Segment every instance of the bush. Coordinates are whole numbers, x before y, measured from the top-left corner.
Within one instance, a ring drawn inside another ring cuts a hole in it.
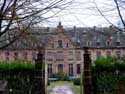
[[[61,81],[64,81],[66,78],[66,76],[64,72],[59,72],[56,74],[56,78]]]
[[[76,85],[80,85],[81,84],[80,79],[81,78],[76,78],[73,80],[73,84]]]
[[[49,82],[48,80],[47,85],[50,86],[50,81]]]
[[[110,70],[114,69],[114,63],[113,65],[114,59],[113,57],[109,57],[105,58],[106,57],[99,57],[101,58],[97,58],[94,62],[95,66],[94,67],[98,70],[106,70],[104,69],[108,70],[107,69],[109,70],[112,69]]]
[[[94,62],[94,66],[92,68],[97,71],[111,71],[120,70],[124,70],[125,68],[125,61],[124,63],[125,59],[123,57],[119,59],[119,58],[114,57],[110,57],[104,58],[106,57],[99,57],[101,58],[97,58]]]
[[[102,58],[98,58],[95,62],[95,66],[92,67],[92,74],[93,80],[94,90],[95,94],[116,94],[118,93],[114,93],[114,89],[116,88],[116,90],[118,86],[125,88],[125,61],[124,63],[125,59],[125,58],[120,58],[120,59],[115,57],[111,58],[113,57],[107,57],[109,58],[100,57]],[[124,94],[123,92],[122,94]]]

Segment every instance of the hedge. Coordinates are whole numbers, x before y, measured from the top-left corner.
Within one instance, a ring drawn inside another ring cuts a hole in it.
[[[108,58],[100,57],[102,58],[98,58],[95,62],[95,64],[96,65],[92,66],[92,75],[93,79],[94,91],[95,94],[119,94],[115,91],[119,89],[121,93],[120,94],[125,94],[125,62],[123,58],[120,58],[120,59],[112,57]],[[121,91],[120,89],[121,87]]]
[[[12,90],[12,92],[10,93],[15,94],[29,94],[30,90],[31,91],[34,80],[34,76],[35,64],[31,63],[33,62],[27,61],[23,61],[17,60],[19,61],[7,62],[0,62],[0,80],[6,80],[8,84],[7,85],[6,91],[7,90],[8,92],[11,88]]]
[[[73,84],[76,85],[80,85],[81,83],[80,78],[76,78],[73,80]]]
[[[1,61],[0,64],[0,70],[17,70],[15,69],[19,70],[23,70],[25,69],[34,70],[35,68],[35,63],[34,65],[31,61],[17,60],[15,61],[8,62],[4,61]]]

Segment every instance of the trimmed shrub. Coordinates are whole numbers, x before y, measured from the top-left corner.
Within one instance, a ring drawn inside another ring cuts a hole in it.
[[[76,78],[73,80],[73,84],[76,85],[80,85],[81,84],[80,79],[81,78]]]
[[[61,81],[64,81],[66,78],[66,76],[64,72],[59,72],[56,74],[56,78]]]

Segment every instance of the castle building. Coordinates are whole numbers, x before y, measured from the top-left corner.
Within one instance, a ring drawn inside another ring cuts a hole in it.
[[[89,52],[91,56],[92,62],[93,63],[98,57],[102,56],[106,57],[111,56],[121,57],[125,56],[125,33],[113,28],[93,28],[75,28],[77,27],[71,28],[66,28],[65,30],[59,21],[59,24],[56,29],[50,28],[38,29],[40,28],[33,28],[30,32],[32,33],[26,37],[22,39],[17,40],[16,42],[8,47],[1,50],[0,53],[0,59],[1,61],[5,61],[22,60],[30,60],[34,62],[38,50],[42,50],[43,45],[44,46],[45,52],[45,62],[48,66],[48,74],[49,76],[55,73],[62,72],[66,73],[69,76],[73,76],[80,75],[81,71],[83,68],[83,62],[84,62],[83,58],[84,50],[83,48],[85,47],[89,47]]]

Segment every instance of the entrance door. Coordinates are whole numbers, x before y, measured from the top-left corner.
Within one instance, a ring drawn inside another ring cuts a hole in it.
[[[58,64],[58,72],[63,72],[63,64]]]

